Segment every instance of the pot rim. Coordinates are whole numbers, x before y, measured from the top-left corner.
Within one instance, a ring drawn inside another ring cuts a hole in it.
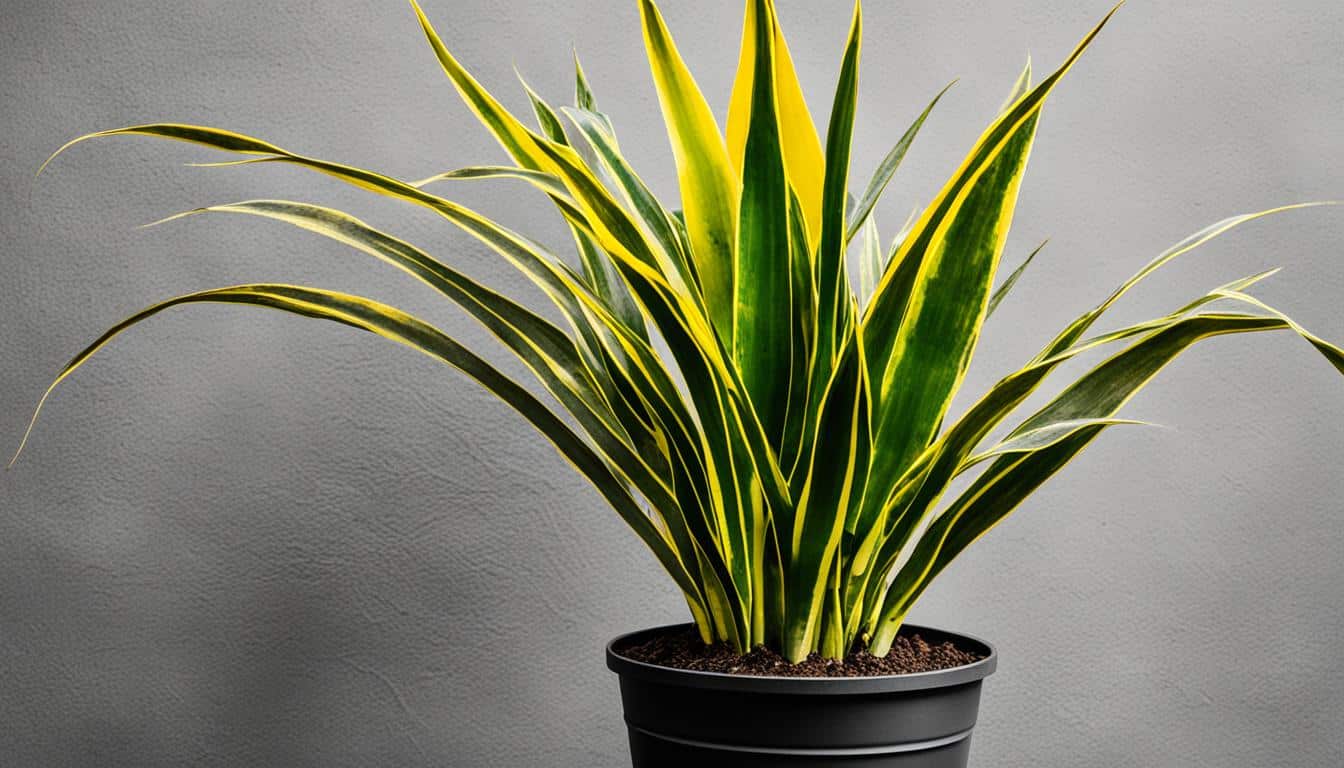
[[[906,624],[905,628],[916,631],[927,641],[935,643],[950,640],[959,647],[981,653],[984,657],[970,664],[933,671],[895,675],[856,677],[796,677],[734,674],[680,669],[630,659],[615,650],[656,634],[688,629],[693,626],[687,623],[653,627],[619,635],[606,645],[607,667],[619,675],[665,685],[769,694],[838,695],[877,694],[918,691],[977,682],[994,672],[997,665],[997,652],[992,644],[978,637],[920,625]]]

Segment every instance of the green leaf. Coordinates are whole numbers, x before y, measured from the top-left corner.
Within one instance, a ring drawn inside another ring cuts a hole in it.
[[[838,344],[854,321],[849,313],[851,292],[845,268],[846,239],[845,234],[845,213],[852,139],[857,97],[862,34],[862,7],[856,2],[848,39],[842,62],[827,133],[820,239],[816,261],[817,304],[814,360],[811,374],[814,386],[822,387],[831,372],[839,351]]]
[[[892,179],[924,123],[938,102],[956,82],[955,80],[942,89],[929,103],[924,110],[897,142],[879,164],[868,184],[864,193],[854,205],[848,217],[849,222],[845,237],[845,244],[851,242],[861,229],[864,223],[868,219],[889,183]]]
[[[563,183],[554,174],[510,166],[471,166],[440,173],[414,182],[410,182],[410,186],[421,188],[444,181],[510,178],[525,180],[548,194],[566,198],[573,210],[577,211],[577,204],[572,201]],[[284,158],[262,158],[251,162],[273,162],[286,160]]]
[[[1078,317],[1038,354],[1037,361],[1056,354],[1072,345],[1110,308],[1131,289],[1171,261],[1190,252],[1229,231],[1244,224],[1281,213],[1318,207],[1339,205],[1341,203],[1325,201],[1294,204],[1225,218],[1190,235],[1161,253],[1113,292],[1101,303]]]
[[[781,466],[789,467],[791,478],[800,459],[810,448],[817,413],[812,395],[817,394],[817,404],[826,381],[813,373],[818,355],[816,349],[817,293],[813,277],[813,260],[807,249],[805,214],[796,195],[790,194],[791,300],[792,305],[790,331],[793,341],[790,351],[789,378],[780,457]],[[825,370],[829,371],[832,366],[826,365]]]
[[[875,411],[876,450],[873,471],[876,476],[897,477],[934,437],[969,364],[987,308],[990,287],[1034,133],[1035,117],[1029,119],[969,193],[963,214],[949,219],[938,242],[925,251],[911,280],[910,297],[885,368],[878,364],[878,405]],[[913,269],[915,263],[906,255],[907,264]],[[864,520],[873,519],[872,507]]]
[[[542,132],[548,139],[558,144],[569,145],[562,123],[554,110],[526,81],[515,68],[515,73],[527,94]]]
[[[1291,329],[1310,342],[1340,373],[1344,375],[1344,351],[1304,331],[1295,323],[1258,301],[1254,304],[1271,312],[1271,316],[1207,312],[1189,316],[1152,333],[1098,365],[1019,426],[1007,439],[1011,441],[1065,421],[1098,420],[1071,436],[1040,449],[999,458],[930,528],[892,585],[883,606],[877,637],[882,640],[894,635],[894,628],[925,587],[952,559],[1014,509],[1027,496],[1091,442],[1107,425],[1102,421],[1110,418],[1172,360],[1198,341],[1218,335]]]
[[[725,132],[730,161],[739,178],[745,177],[748,165],[744,162],[751,123],[760,62],[761,28],[767,15],[771,18],[773,49],[771,57],[773,82],[781,145],[789,185],[798,197],[803,211],[808,252],[813,253],[816,249],[822,226],[824,184],[826,159],[781,27],[776,14],[773,0],[766,0],[763,6],[752,0],[746,1],[739,62],[731,93]]]
[[[726,147],[713,114],[676,48],[657,8],[651,0],[640,0],[646,48],[676,163],[694,264],[712,323],[725,343],[732,344],[734,281],[734,251],[737,241],[737,204],[740,188],[730,166]]]
[[[819,621],[831,568],[852,511],[857,509],[864,491],[872,446],[869,407],[869,389],[861,339],[850,338],[824,396],[817,434],[809,459],[807,477],[799,500],[797,516],[793,523],[791,554],[789,562],[783,653],[790,661],[799,661],[816,646]]]
[[[667,484],[667,458],[641,423],[618,423],[596,374],[582,360],[573,340],[546,320],[511,299],[489,289],[410,244],[377,230],[342,211],[289,201],[259,200],[196,209],[172,218],[202,213],[228,213],[253,215],[286,223],[328,237],[400,268],[446,296],[481,323],[521,360],[571,413],[610,458],[660,510],[678,507]],[[632,437],[640,437],[638,455]]]
[[[993,315],[999,305],[1016,284],[1039,252],[1044,248],[1048,241],[1046,240],[1036,247],[1026,258],[1003,282],[995,291],[991,297],[986,310],[986,318]]]
[[[651,550],[694,605],[698,605],[699,587],[687,572],[674,549],[622,485],[602,458],[529,392],[450,337],[416,317],[370,299],[314,288],[275,284],[248,284],[182,295],[154,305],[118,323],[72,359],[48,388],[35,412],[24,439],[25,443],[45,401],[56,387],[121,332],[171,307],[194,303],[232,303],[266,307],[314,318],[330,320],[364,330],[421,352],[463,371],[518,412],[545,436],[598,490]]]
[[[1127,419],[1109,418],[1085,418],[1064,420],[1048,423],[1013,435],[996,444],[991,448],[968,459],[956,470],[957,475],[980,463],[1005,455],[1027,453],[1047,448],[1091,427],[1100,426],[1133,425],[1154,426],[1147,422]]]
[[[876,445],[873,476],[897,477],[931,441],[963,377],[981,329],[992,281],[1007,234],[1040,109],[1049,93],[1111,17],[1109,13],[1051,76],[1020,99],[985,132],[962,165],[917,222],[879,284],[864,323],[874,369]],[[870,507],[866,519],[876,513]]]
[[[771,78],[756,78],[745,156],[737,251],[736,296],[733,306],[733,353],[750,401],[774,447],[778,448],[784,430],[794,338],[791,332],[792,304],[789,188],[784,162],[774,84]],[[775,18],[766,0],[755,0],[758,20],[756,71],[773,72]]]
[[[1167,316],[1127,326],[1077,344],[1044,359],[1038,359],[999,382],[975,404],[893,484],[869,489],[868,498],[878,500],[882,512],[870,525],[850,564],[849,603],[862,604],[861,619],[854,617],[853,623],[867,622],[871,633],[887,587],[873,580],[883,579],[900,557],[912,535],[923,527],[949,483],[964,466],[967,458],[982,439],[1040,386],[1047,376],[1061,364],[1077,356],[1109,344],[1170,327],[1198,309],[1216,300],[1222,290],[1241,290],[1274,273],[1270,271],[1237,280],[1191,302]]]
[[[597,112],[595,99],[579,59],[577,52],[574,52],[573,56],[575,68],[575,106],[581,109]]]

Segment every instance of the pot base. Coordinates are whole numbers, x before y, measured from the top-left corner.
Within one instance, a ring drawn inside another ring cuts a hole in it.
[[[849,768],[964,768],[968,762],[970,746],[970,730],[928,743],[901,745],[893,751],[880,748],[839,750],[799,750],[717,746],[661,737],[634,727],[629,727],[630,750],[635,768],[763,768],[827,768],[834,765]]]

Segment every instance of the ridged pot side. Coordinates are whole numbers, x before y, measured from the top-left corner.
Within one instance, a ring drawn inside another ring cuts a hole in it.
[[[687,631],[690,625],[670,625],[619,636],[607,645],[607,666],[618,674],[634,768],[698,768],[776,766],[795,768],[842,766],[846,768],[966,768],[972,730],[976,722],[982,680],[994,671],[998,659],[992,646],[984,640],[926,627],[908,626],[932,645],[948,641],[983,658],[971,664],[925,673],[876,677],[772,677],[688,671],[632,660],[619,652],[656,636]]]

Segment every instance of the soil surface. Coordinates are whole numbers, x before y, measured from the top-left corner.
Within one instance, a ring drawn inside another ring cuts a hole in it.
[[[705,645],[693,628],[681,633],[657,636],[639,644],[616,649],[621,655],[633,660],[686,670],[745,675],[803,677],[862,677],[906,674],[932,671],[970,664],[981,659],[980,655],[957,648],[949,641],[934,646],[915,634],[898,636],[888,656],[876,657],[863,650],[852,653],[842,660],[825,659],[815,652],[797,664],[792,664],[777,653],[763,646],[758,646],[746,655],[740,655],[724,644]]]

